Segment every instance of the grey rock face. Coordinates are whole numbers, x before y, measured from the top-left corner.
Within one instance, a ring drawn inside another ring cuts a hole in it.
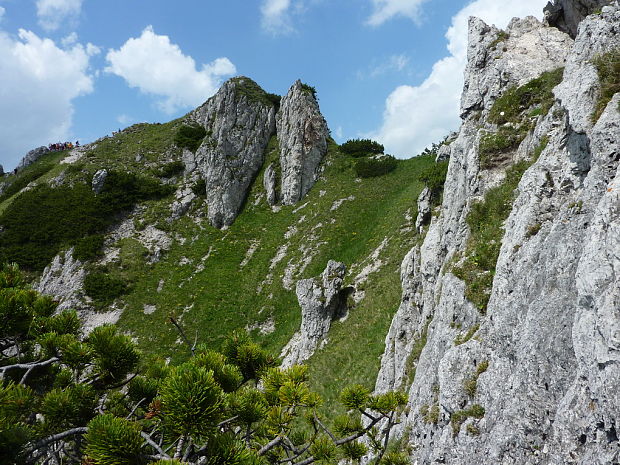
[[[463,118],[474,111],[481,111],[486,116],[485,112],[489,110],[492,102],[505,90],[507,85],[522,85],[539,76],[544,72],[563,66],[572,42],[570,37],[556,29],[546,27],[533,16],[522,19],[513,19],[506,29],[504,37],[497,28],[488,25],[478,18],[470,17],[469,24],[468,62],[465,74],[465,82],[461,105],[461,110]]]
[[[170,219],[173,221],[178,219],[182,217],[189,209],[193,200],[197,197],[191,188],[187,186],[183,186],[176,191],[175,195],[175,199],[171,206],[171,215]]]
[[[439,149],[437,153],[436,160],[434,161],[439,162],[449,160],[450,156],[450,145],[446,144],[443,144]]]
[[[591,116],[598,98],[600,87],[597,71],[591,60],[598,55],[620,47],[620,37],[618,33],[618,29],[620,22],[620,7],[608,7],[599,15],[595,15],[580,24],[580,33],[575,40],[574,46],[566,64],[564,80],[555,90],[556,97],[562,102],[562,106],[567,110],[573,128],[576,132],[581,133],[588,131],[592,126]]]
[[[604,6],[613,3],[611,0],[555,0],[548,2],[544,10],[545,20],[548,25],[556,27],[562,31],[569,34],[574,38],[576,37],[579,23],[587,16],[602,8]]]
[[[303,87],[301,81],[297,81],[282,99],[280,109],[277,116],[277,130],[280,149],[280,160],[282,177],[281,184],[282,203],[288,205],[296,203],[307,194],[318,178],[319,165],[327,152],[327,139],[330,134],[325,120],[321,114],[315,97]]]
[[[228,80],[216,94],[190,116],[205,127],[207,135],[195,155],[193,163],[200,171],[206,182],[206,192],[208,208],[208,217],[211,224],[218,228],[230,225],[238,214],[247,196],[248,188],[264,162],[264,154],[268,141],[275,131],[275,106],[254,96],[245,89],[250,88],[255,91],[258,86],[250,79],[241,77]]]
[[[426,186],[419,196],[417,201],[418,213],[416,220],[416,228],[420,233],[424,225],[428,223],[431,217],[432,205],[432,194],[431,190]]]
[[[302,314],[301,328],[292,338],[282,351],[281,355],[283,359],[282,366],[287,367],[301,363],[311,357],[321,342],[325,340],[333,319],[339,316],[346,304],[346,296],[343,292],[342,285],[346,270],[345,264],[329,260],[326,268],[318,279],[314,278],[306,279],[297,282],[296,293]]]
[[[268,204],[272,206],[278,202],[277,187],[277,180],[276,171],[274,165],[270,164],[266,169],[264,173],[263,185],[266,192]]]
[[[465,296],[466,284],[450,273],[454,257],[465,250],[469,233],[466,219],[472,204],[503,178],[503,170],[480,172],[478,151],[479,129],[495,98],[511,84],[493,80],[498,69],[510,69],[514,65],[497,63],[479,67],[470,63],[465,88],[463,124],[456,140],[451,143],[451,156],[440,215],[432,220],[423,244],[406,255],[401,271],[403,298],[388,334],[376,391],[402,387],[409,388],[409,409],[400,427],[412,449],[412,464],[561,464],[598,465],[619,463],[620,361],[620,190],[620,95],[616,95],[595,125],[589,120],[596,96],[581,96],[582,81],[596,90],[588,70],[595,55],[619,46],[619,7],[606,7],[602,14],[590,16],[579,25],[579,33],[569,51],[564,81],[555,91],[559,100],[510,157],[513,162],[525,158],[544,138],[549,142],[538,159],[522,176],[511,213],[504,225],[504,234],[486,315],[481,315]],[[427,342],[416,364],[415,380],[408,387],[405,367],[413,345],[429,323]],[[460,429],[453,429],[456,413],[477,404],[485,408],[482,418],[466,418]],[[488,368],[477,376],[474,393],[465,388],[482,362],[488,362]],[[555,31],[546,37],[560,41],[546,46],[559,48],[572,42]],[[486,44],[474,33],[469,57],[482,57],[475,49]],[[422,408],[436,408],[437,419],[423,419]],[[476,81],[484,91],[476,97],[470,84]],[[472,21],[475,31],[491,30],[477,21]],[[504,59],[516,61],[508,43]],[[471,328],[473,337],[461,344],[465,335]],[[479,109],[481,120],[472,112]]]
[[[102,190],[105,184],[105,181],[108,175],[108,171],[104,169],[99,169],[94,175],[92,181],[92,187],[93,191],[97,194],[101,193]]]
[[[73,258],[73,248],[63,254],[57,255],[45,269],[39,281],[33,288],[43,294],[54,296],[60,302],[58,308],[60,310],[71,308],[80,308],[84,306],[83,301],[83,283],[86,273],[86,271],[80,261]]]
[[[20,162],[17,167],[17,171],[21,170],[26,167],[32,164],[36,161],[42,156],[49,152],[49,148],[42,146],[32,150],[28,152]]]
[[[115,324],[122,314],[122,310],[114,308],[106,312],[96,311],[90,307],[88,297],[84,296],[83,286],[86,270],[81,262],[73,258],[73,248],[56,256],[43,272],[39,281],[33,285],[34,289],[43,294],[52,296],[59,301],[57,311],[68,309],[76,309],[82,323],[82,333],[89,334],[95,327],[110,323]]]

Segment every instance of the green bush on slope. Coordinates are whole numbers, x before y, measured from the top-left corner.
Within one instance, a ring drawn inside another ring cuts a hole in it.
[[[354,167],[356,175],[361,178],[368,178],[382,176],[395,170],[397,165],[396,159],[393,156],[385,155],[378,158],[364,158],[356,161]]]
[[[179,147],[195,152],[199,147],[207,134],[206,128],[196,124],[197,125],[182,125],[177,131],[174,138],[174,143]]]
[[[370,155],[375,155],[384,153],[384,146],[375,141],[368,139],[351,139],[340,145],[339,150],[342,153],[355,157],[362,157]]]
[[[137,202],[164,197],[171,193],[172,188],[156,181],[131,174],[111,171],[107,177],[102,192],[97,196],[88,185],[79,183],[73,186],[62,186],[55,188],[43,185],[24,193],[14,200],[0,216],[0,225],[4,228],[0,234],[0,260],[14,260],[27,270],[41,271],[63,247],[75,244],[80,239],[99,234],[116,221],[117,214],[130,210]],[[99,241],[95,238],[82,240],[78,248],[81,258],[87,258],[96,254],[92,246]]]

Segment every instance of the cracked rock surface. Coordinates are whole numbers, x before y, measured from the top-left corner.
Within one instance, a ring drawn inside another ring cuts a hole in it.
[[[320,163],[327,152],[327,140],[329,136],[329,131],[325,120],[320,111],[318,103],[313,93],[298,80],[282,99],[280,109],[277,116],[277,130],[280,149],[281,179],[281,200],[283,204],[288,205],[294,204],[303,198],[318,179]]]
[[[346,270],[344,264],[330,260],[320,277],[301,280],[296,283],[296,294],[301,309],[302,317],[301,328],[291,339],[282,351],[281,356],[283,358],[282,367],[288,367],[296,364],[300,364],[311,357],[321,342],[324,341],[333,320],[340,316],[346,304],[346,295],[343,299],[342,285]]]
[[[596,55],[620,47],[620,7],[614,4],[580,22],[575,40],[554,28],[545,27],[531,18],[513,21],[507,30],[510,38],[491,52],[497,32],[479,20],[470,20],[469,61],[462,103],[463,122],[457,138],[450,145],[450,162],[440,214],[431,220],[423,243],[410,251],[401,266],[402,300],[387,337],[376,391],[402,387],[409,392],[409,408],[399,429],[412,449],[412,464],[554,464],[607,465],[620,462],[620,274],[620,95],[616,94],[596,123],[591,118],[598,96],[599,80],[591,61]],[[521,178],[504,231],[486,314],[482,314],[466,299],[466,284],[451,273],[452,265],[465,251],[470,232],[466,219],[471,206],[502,180],[506,167],[481,171],[477,144],[492,103],[509,88],[566,63],[563,81],[555,90],[556,103],[546,116],[540,116],[520,146],[507,155],[510,164],[527,158],[542,141],[547,142],[539,157]],[[426,333],[426,342],[418,360],[408,360],[417,341]],[[481,419],[463,414],[475,404],[485,409]],[[533,46],[532,65],[522,52]],[[424,413],[436,409],[435,419]],[[412,379],[408,366],[416,368]]]

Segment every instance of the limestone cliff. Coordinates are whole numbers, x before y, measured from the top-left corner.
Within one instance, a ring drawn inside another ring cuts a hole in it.
[[[206,182],[206,193],[209,220],[212,225],[219,228],[230,225],[238,214],[247,196],[247,190],[264,162],[264,154],[268,141],[275,131],[275,106],[262,98],[266,94],[254,82],[247,78],[242,77],[229,80],[220,89],[216,95],[195,111],[191,117],[206,129],[207,135],[195,155],[195,164]]]
[[[327,151],[327,140],[329,133],[326,122],[321,114],[313,89],[303,85],[301,81],[297,81],[282,100],[281,106],[277,119],[277,130],[280,147],[281,183],[281,189],[282,203],[288,205],[296,203],[304,197],[317,180],[319,166]]]
[[[248,78],[240,77],[227,81],[216,94],[202,106],[190,114],[188,120],[199,124],[205,128],[207,135],[195,155],[187,150],[183,157],[189,173],[197,171],[206,182],[206,195],[209,221],[214,226],[220,228],[228,226],[234,221],[247,197],[249,188],[263,165],[268,141],[277,133],[280,149],[279,166],[270,165],[266,170],[263,182],[267,193],[267,201],[271,206],[279,202],[287,205],[296,203],[303,198],[318,179],[319,166],[327,151],[327,140],[329,133],[326,122],[320,112],[313,90],[297,81],[282,100],[276,116],[276,104],[258,85]],[[178,208],[173,213],[173,217],[179,217]],[[281,180],[281,186],[276,185],[278,176]]]
[[[376,389],[407,388],[410,407],[400,427],[406,443],[411,446],[413,464],[610,464],[619,462],[620,388],[620,131],[619,94],[615,95],[596,122],[592,119],[601,83],[592,59],[620,47],[620,7],[617,2],[580,22],[574,41],[556,28],[545,27],[532,18],[513,21],[504,33],[474,18],[470,21],[468,61],[462,104],[463,124],[455,141],[450,144],[450,161],[442,205],[428,228],[424,242],[410,251],[402,265],[403,300],[388,334]],[[490,167],[481,149],[487,135],[510,134],[516,123],[503,121],[492,108],[497,99],[542,73],[562,66],[566,68],[547,113],[538,107],[522,109],[527,133],[515,147],[504,150]],[[482,257],[469,256],[474,234],[467,220],[473,209],[478,213],[491,201],[488,196],[509,183],[520,166],[523,173],[503,224],[498,261],[472,281],[467,268]],[[575,7],[584,2],[560,2]],[[421,354],[413,349],[424,344]],[[482,296],[474,306],[474,295]]]

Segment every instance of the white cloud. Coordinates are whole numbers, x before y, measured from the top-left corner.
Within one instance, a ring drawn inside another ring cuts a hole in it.
[[[74,24],[79,16],[81,9],[83,0],[37,0],[37,15],[39,20],[39,24],[46,30],[51,31],[59,29],[64,23]]]
[[[6,8],[0,7],[0,21],[2,21],[4,15],[6,10],[4,9]]]
[[[261,7],[261,21],[263,29],[275,35],[290,33],[293,29],[289,12],[291,5],[291,0],[263,0]]]
[[[208,65],[203,65],[198,71],[193,57],[184,55],[180,48],[171,42],[168,36],[156,34],[151,26],[147,26],[139,38],[131,38],[118,50],[110,50],[106,57],[108,64],[105,71],[122,77],[130,87],[138,88],[141,92],[161,97],[157,103],[161,110],[170,114],[180,109],[196,106],[214,94],[220,85],[223,77],[236,73],[236,68],[228,58],[218,58]]]
[[[467,45],[468,17],[477,16],[486,22],[504,28],[513,17],[523,17],[529,15],[540,16],[546,0],[522,0],[510,2],[497,2],[497,0],[476,0],[464,8],[452,18],[452,23],[447,33],[449,56],[435,63],[429,76],[418,86],[403,85],[394,90],[386,100],[382,126],[366,136],[376,139],[385,145],[387,151],[399,157],[409,157],[417,154],[432,143],[440,140],[451,131],[457,129],[460,123],[459,115],[460,97],[463,86],[463,75],[467,58]]]
[[[419,22],[421,11],[421,5],[428,0],[372,0],[373,8],[373,14],[368,18],[367,23],[372,26],[378,26],[384,23],[394,17],[401,16],[407,17],[415,22]]]
[[[66,47],[70,47],[78,42],[78,36],[76,32],[71,32],[71,33],[62,39],[61,38],[61,43],[63,47],[68,48]]]
[[[93,78],[88,73],[90,57],[86,47],[77,43],[68,48],[59,48],[52,40],[38,37],[35,33],[21,29],[16,38],[0,30],[0,152],[5,169],[13,168],[27,151],[37,146],[68,139],[72,122],[73,110],[72,99],[93,92]]]
[[[404,53],[399,55],[393,55],[389,57],[386,61],[378,65],[373,67],[369,74],[370,77],[376,77],[392,72],[399,72],[403,70],[409,63],[409,58]]]

